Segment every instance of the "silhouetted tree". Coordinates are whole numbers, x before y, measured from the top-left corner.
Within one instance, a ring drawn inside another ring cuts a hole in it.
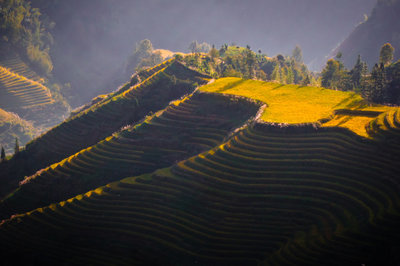
[[[1,152],[1,157],[0,158],[2,162],[6,160],[6,157],[4,148],[2,145]]]
[[[303,78],[302,85],[305,86],[306,86],[310,84],[311,83],[310,76],[307,74],[305,78],[304,80]]]
[[[392,62],[394,55],[394,50],[393,46],[389,43],[385,43],[381,48],[380,53],[380,63],[383,63],[384,66],[388,65]]]
[[[386,83],[385,72],[385,68],[383,63],[379,64],[381,65],[376,64],[372,70],[371,75],[371,81],[369,88],[369,100],[373,101],[374,102],[382,103],[384,101],[385,95],[385,87]]]
[[[140,42],[140,43],[136,45],[132,55],[129,57],[126,69],[126,72],[129,73],[133,72],[138,65],[142,60],[151,56],[153,52],[153,48],[152,44],[149,39],[145,39],[141,41]]]
[[[219,51],[214,47],[213,46],[209,52],[209,55],[211,58],[213,60],[218,57],[219,57]]]
[[[329,60],[328,60],[326,65],[322,72],[322,75],[321,84],[323,87],[332,88],[337,84],[340,78],[340,64],[337,60],[331,59]]]
[[[16,136],[15,141],[14,154],[17,154],[18,153],[20,149],[19,146],[19,142],[17,137]]]
[[[277,57],[278,61],[283,62],[285,60],[283,55],[279,54],[275,57]]]
[[[293,59],[298,63],[302,63],[303,61],[303,57],[301,48],[297,45],[296,46],[293,51],[292,54]]]
[[[366,63],[363,62],[360,55],[359,54],[355,65],[351,71],[350,72],[350,77],[352,84],[354,88],[360,88],[361,86],[362,81],[363,77],[364,76],[368,73],[366,73],[367,68],[366,67]]]

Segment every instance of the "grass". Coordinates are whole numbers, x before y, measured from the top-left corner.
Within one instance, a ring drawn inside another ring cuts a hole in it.
[[[400,125],[399,109],[382,106],[369,106],[356,93],[335,91],[316,87],[305,87],[231,78],[223,78],[203,87],[200,91],[170,103],[168,108],[148,116],[140,123],[127,127],[93,146],[43,170],[28,178],[8,200],[0,211],[36,203],[30,209],[54,202],[58,202],[3,221],[0,226],[0,254],[5,262],[14,261],[18,254],[26,254],[26,261],[37,259],[38,263],[62,261],[91,264],[162,265],[239,265],[324,265],[326,255],[339,265],[359,264],[376,265],[374,258],[386,265],[382,254],[397,244],[400,238],[399,222],[400,218],[400,173],[396,163],[400,157],[398,137]],[[129,99],[129,103],[137,104],[135,90],[140,91],[146,87],[138,86],[123,90],[72,119],[93,115],[104,105],[102,118],[105,122],[120,113],[107,102]],[[242,113],[256,112],[259,106],[241,104],[245,99],[231,96],[242,96],[268,104],[259,121],[248,123],[232,135],[231,123],[243,124],[245,117],[240,118]],[[72,190],[67,186],[87,180],[99,181],[99,173],[114,182],[96,189],[98,183],[88,192]],[[212,149],[181,161],[178,152],[196,153],[195,145],[201,145],[197,151]],[[146,163],[154,164],[156,171],[131,171]],[[65,134],[66,127],[56,139],[62,142],[71,134]],[[384,140],[379,142],[363,138],[376,136]],[[52,198],[51,192],[58,197],[64,193],[63,198]]]
[[[269,82],[250,80],[245,80],[238,78],[229,77],[219,79],[213,83],[207,85],[200,88],[201,91],[212,92],[242,96],[261,101],[268,105],[261,117],[263,121],[271,123],[298,124],[330,121],[322,124],[326,127],[342,127],[347,128],[361,136],[368,137],[365,127],[367,123],[374,119],[374,117],[364,116],[362,111],[369,111],[383,112],[391,110],[391,107],[381,106],[370,106],[363,100],[361,96],[353,92],[349,92],[337,91],[320,87],[314,87],[294,85],[285,85]],[[356,110],[362,112],[355,114],[335,115],[334,112],[341,109]]]
[[[119,179],[125,176],[133,176],[151,172],[161,167],[168,167],[179,161],[221,144],[228,133],[241,125],[257,112],[258,106],[247,100],[235,101],[217,94],[208,94],[200,93],[173,102],[166,109],[146,118],[143,122],[127,128],[100,142],[42,170],[22,181],[18,189],[0,203],[0,209],[6,205],[15,212],[25,211],[63,200],[72,196]],[[46,188],[54,193],[42,193],[42,184],[46,184]],[[7,212],[2,209],[0,217]],[[64,173],[69,176],[64,178]],[[70,186],[66,191],[65,186]]]
[[[17,216],[4,222],[0,227],[0,235],[4,240],[0,245],[5,250],[23,252],[32,248],[32,242],[36,253],[46,251],[46,258],[52,261],[56,259],[68,261],[70,256],[79,261],[87,260],[95,254],[122,254],[108,259],[110,264],[117,264],[117,258],[127,265],[135,263],[133,254],[140,257],[146,265],[188,265],[195,260],[201,265],[257,265],[265,259],[265,265],[307,264],[320,265],[319,257],[326,252],[335,255],[340,265],[347,265],[348,257],[360,260],[375,246],[380,235],[390,244],[394,238],[387,235],[398,227],[387,213],[397,213],[399,206],[398,170],[391,158],[399,153],[394,149],[376,151],[375,142],[364,140],[348,131],[337,128],[327,128],[316,130],[310,126],[301,132],[294,130],[284,130],[278,126],[258,123],[243,130],[223,144],[211,150],[180,162],[169,168],[160,169],[152,173],[123,179],[67,200]],[[172,110],[165,115],[191,113],[184,109],[192,104],[187,100],[171,103]],[[87,253],[75,254],[70,248],[88,248]],[[63,238],[65,249],[56,245]],[[107,239],[114,246],[105,246],[103,239]],[[159,263],[153,262],[155,252],[160,259]],[[98,264],[103,258],[99,258],[90,263]],[[366,226],[377,231],[363,231]]]
[[[12,153],[14,148],[15,140],[16,136],[18,138],[21,146],[22,146],[33,138],[39,132],[33,127],[32,123],[20,118],[19,116],[13,113],[8,112],[0,108],[0,146],[3,146],[8,154]]]

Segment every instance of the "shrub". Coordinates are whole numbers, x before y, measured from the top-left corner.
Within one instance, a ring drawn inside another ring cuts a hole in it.
[[[53,65],[49,54],[48,53],[48,49],[42,50],[40,50],[38,46],[29,45],[27,48],[26,52],[27,56],[28,59],[36,70],[41,73],[47,75],[49,75],[53,69]]]

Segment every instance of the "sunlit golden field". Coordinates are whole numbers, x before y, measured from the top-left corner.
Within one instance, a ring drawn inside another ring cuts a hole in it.
[[[268,105],[261,117],[265,122],[294,124],[301,123],[314,123],[322,120],[324,122],[323,126],[330,127],[338,126],[348,128],[359,135],[367,137],[368,136],[365,130],[365,125],[369,122],[374,119],[374,117],[359,115],[334,115],[334,110],[345,109],[363,111],[371,111],[384,112],[394,108],[383,106],[370,106],[363,100],[361,96],[353,92],[349,92],[337,91],[325,88],[294,85],[282,85],[282,84],[229,77],[219,79],[213,83],[202,87],[200,91],[213,92],[243,96],[264,102]]]

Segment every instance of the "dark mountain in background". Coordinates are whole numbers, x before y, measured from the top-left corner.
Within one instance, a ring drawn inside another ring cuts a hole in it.
[[[123,64],[131,53],[136,42],[146,38],[150,39],[155,47],[185,52],[192,40],[204,41],[219,47],[224,43],[242,45],[250,45],[254,51],[261,50],[272,57],[278,53],[290,54],[297,43],[302,47],[305,61],[313,69],[320,69],[324,57],[362,20],[364,14],[369,14],[376,0],[283,0],[254,1],[224,0],[189,1],[175,0],[168,1],[156,0],[147,1],[141,0],[130,1],[126,0],[109,1],[105,0],[89,1],[71,0],[67,1],[51,0],[32,0],[32,5],[40,8],[42,13],[57,24],[51,32],[56,40],[51,52],[54,63],[54,75],[63,83],[70,83],[75,94],[79,96],[70,104],[77,106],[84,103],[98,94],[114,90],[118,80],[113,82],[114,78],[123,68]]]
[[[332,54],[333,57],[338,51],[342,52],[344,64],[348,67],[352,67],[355,63],[358,55],[362,56],[363,60],[367,62],[370,68],[379,61],[379,52],[382,45],[388,42],[392,44],[395,48],[394,60],[398,60],[400,57],[400,22],[399,18],[400,10],[400,0],[379,0],[373,10],[369,18],[363,23],[358,26],[349,36]]]

